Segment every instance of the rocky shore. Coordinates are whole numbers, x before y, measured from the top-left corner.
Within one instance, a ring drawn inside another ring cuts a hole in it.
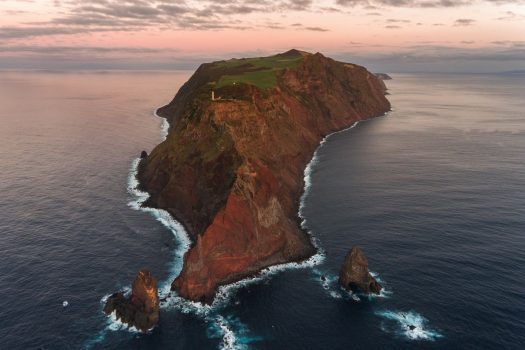
[[[335,61],[322,55],[292,50],[282,54],[263,58],[222,61],[202,65],[176,95],[172,102],[158,110],[158,114],[168,120],[170,127],[166,140],[153,149],[149,155],[143,152],[138,175],[141,188],[151,195],[144,205],[166,210],[184,225],[193,242],[189,251],[185,254],[183,270],[172,284],[172,289],[184,298],[211,303],[218,286],[231,283],[254,274],[267,266],[306,259],[316,252],[308,236],[298,225],[299,200],[304,188],[303,171],[324,136],[350,126],[357,121],[382,115],[391,108],[385,97],[385,84],[362,66]]]
[[[107,299],[104,311],[107,315],[115,314],[115,318],[131,327],[134,327],[143,332],[150,330],[159,322],[159,300],[156,280],[148,270],[141,270],[136,277],[132,285],[132,291],[130,296],[126,297],[123,292],[116,292]]]

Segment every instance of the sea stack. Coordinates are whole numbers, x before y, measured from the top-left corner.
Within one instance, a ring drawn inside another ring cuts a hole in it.
[[[367,259],[359,246],[353,246],[351,250],[346,257],[340,272],[339,278],[339,282],[342,287],[353,292],[360,292],[368,294],[370,293],[379,294],[382,288],[382,286],[373,278],[369,272]]]
[[[239,59],[202,64],[169,104],[158,109],[156,113],[170,122],[169,134],[140,164],[138,174],[141,189],[151,195],[143,205],[166,210],[183,225],[192,241],[191,247],[184,257],[184,267],[171,286],[180,296],[195,301],[211,303],[218,287],[254,275],[268,266],[307,259],[316,251],[307,233],[300,228],[298,214],[300,199],[304,189],[304,170],[322,139],[329,134],[349,127],[357,121],[384,115],[390,108],[384,83],[363,67],[330,59],[319,53],[313,54],[297,50],[291,50],[282,54],[266,57]]]
[[[139,330],[145,332],[153,328],[159,321],[159,302],[157,286],[157,281],[148,270],[141,270],[133,282],[131,295],[128,299],[122,292],[115,293],[109,297],[103,311],[108,315],[115,313],[116,318],[129,326],[133,326]]]

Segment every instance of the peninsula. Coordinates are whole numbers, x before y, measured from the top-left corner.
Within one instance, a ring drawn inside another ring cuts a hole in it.
[[[315,249],[307,233],[301,229],[298,216],[299,202],[304,189],[304,170],[323,137],[348,127],[357,121],[382,115],[391,108],[385,96],[385,84],[362,66],[335,61],[318,53],[312,54],[295,49],[281,54],[259,58],[238,59],[202,64],[169,104],[159,109],[157,113],[168,120],[170,126],[167,138],[148,155],[143,153],[138,174],[141,189],[151,194],[144,206],[165,209],[184,225],[193,243],[185,255],[183,270],[171,286],[182,297],[207,303],[212,302],[218,287],[252,275],[271,265],[303,260],[315,254]]]

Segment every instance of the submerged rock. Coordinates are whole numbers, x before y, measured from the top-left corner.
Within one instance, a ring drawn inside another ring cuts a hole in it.
[[[130,326],[133,326],[142,331],[147,331],[154,327],[159,322],[159,300],[156,280],[148,270],[141,270],[133,282],[131,295],[128,299],[122,292],[115,293],[109,297],[104,308],[104,312],[109,315],[115,312],[116,318]]]
[[[342,287],[353,292],[374,293],[378,295],[383,287],[370,275],[368,268],[368,262],[363,252],[359,246],[353,246],[351,250],[346,257],[340,272],[339,278],[339,282]]]

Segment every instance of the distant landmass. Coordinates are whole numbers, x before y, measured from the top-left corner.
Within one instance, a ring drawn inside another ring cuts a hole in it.
[[[375,73],[375,76],[382,80],[392,80],[392,77],[389,75],[385,73]]]
[[[510,71],[505,71],[497,73],[497,74],[506,75],[525,75],[525,70],[512,70]]]
[[[164,209],[184,225],[193,243],[185,255],[183,270],[171,286],[182,297],[207,303],[211,303],[218,287],[252,275],[269,266],[306,259],[314,254],[316,250],[307,233],[301,229],[298,213],[301,196],[304,190],[304,171],[320,141],[329,134],[349,127],[357,121],[382,115],[390,109],[383,80],[387,75],[376,76],[362,66],[335,61],[319,53],[313,54],[295,50],[268,57],[235,59],[202,64],[193,75],[180,89],[172,101],[156,112],[170,123],[168,137],[148,155],[143,153],[138,174],[140,187],[151,195],[144,205]]]

